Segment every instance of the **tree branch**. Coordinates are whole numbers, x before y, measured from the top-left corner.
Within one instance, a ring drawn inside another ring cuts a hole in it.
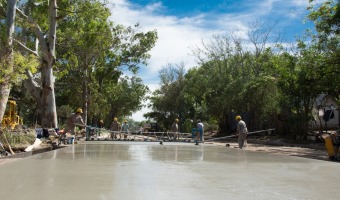
[[[35,51],[38,52],[39,44],[39,40],[37,38],[35,41]]]
[[[33,54],[37,56],[38,58],[39,56],[39,55],[37,51],[38,50],[34,51],[32,50],[23,44],[19,41],[17,40],[13,40],[17,43],[23,48]]]
[[[29,93],[33,96],[36,101],[36,102],[40,103],[41,101],[41,94],[42,90],[40,86],[38,84],[34,79],[33,75],[30,70],[26,70],[26,74],[28,78],[24,82],[25,87],[28,89]]]
[[[34,32],[40,43],[42,48],[42,51],[46,51],[48,48],[46,42],[44,40],[44,35],[41,30],[40,26],[30,17],[26,15],[23,11],[17,8],[16,7],[17,13],[18,13],[24,18],[25,18],[27,22],[31,25],[32,25],[31,28],[33,32]]]

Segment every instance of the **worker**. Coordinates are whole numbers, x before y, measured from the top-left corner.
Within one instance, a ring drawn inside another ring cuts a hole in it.
[[[119,129],[119,125],[117,121],[117,117],[114,117],[113,120],[112,125],[111,123],[110,130],[111,132],[110,137],[113,141],[114,138],[116,140],[117,139],[117,135],[119,134],[119,138],[121,139],[121,135],[119,131],[118,133]]]
[[[237,115],[239,116],[236,116],[236,121],[238,122],[237,125],[237,130],[236,135],[238,135],[238,144],[240,149],[242,149],[244,146],[246,139],[248,131],[247,128],[246,123],[242,120],[241,116]]]
[[[198,124],[197,122],[197,127],[196,127],[200,132],[197,133],[197,140],[200,141],[204,142],[204,125],[201,121],[200,119],[197,120]]]
[[[129,134],[129,123],[128,125],[127,120],[124,120],[124,122],[122,126],[122,131],[124,136],[124,140],[129,140],[129,136],[128,138]]]
[[[104,123],[102,119],[100,120],[99,120],[97,124],[98,128],[104,128]]]
[[[101,131],[103,130],[100,130],[104,128],[104,122],[102,119],[97,122],[98,129],[99,127],[98,135],[100,136],[101,135]]]
[[[178,124],[179,120],[177,119],[176,118],[171,127],[171,135],[173,136],[173,140],[176,140],[180,138],[178,138],[179,134],[179,126]]]
[[[66,123],[65,129],[65,133],[70,133],[71,135],[75,135],[75,129],[76,125],[79,126],[86,127],[86,124],[85,124],[81,115],[83,112],[81,108],[78,108],[75,113],[70,114],[70,115],[67,120]]]
[[[141,124],[139,128],[139,132],[141,135],[144,131],[144,129],[142,125]]]

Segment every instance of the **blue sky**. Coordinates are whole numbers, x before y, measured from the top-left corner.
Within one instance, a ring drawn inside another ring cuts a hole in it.
[[[246,41],[249,30],[250,24],[258,21],[270,24],[277,22],[276,31],[281,33],[283,41],[289,43],[294,43],[296,40],[296,36],[302,36],[304,32],[307,28],[314,28],[310,22],[304,22],[307,12],[308,0],[148,0],[109,0],[112,11],[111,19],[116,23],[128,26],[132,26],[137,23],[141,24],[143,31],[157,30],[159,38],[155,47],[150,51],[151,57],[147,66],[142,66],[139,75],[152,91],[158,88],[159,81],[158,72],[161,68],[170,64],[177,64],[184,63],[187,70],[197,65],[194,57],[190,55],[192,48],[198,47],[202,44],[202,40],[207,42],[215,35],[229,34],[231,33],[235,34]],[[149,110],[145,109],[134,114],[132,118],[137,121],[143,120],[142,114]],[[318,4],[324,0],[317,0]]]

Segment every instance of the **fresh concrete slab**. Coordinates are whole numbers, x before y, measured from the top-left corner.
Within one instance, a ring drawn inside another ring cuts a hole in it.
[[[162,146],[157,142],[89,141],[64,148],[0,164],[0,199],[12,200],[107,200],[111,199],[124,200],[173,200],[238,199],[253,199],[257,200],[272,199],[338,199],[340,192],[340,163],[329,162],[304,158],[286,156],[260,152],[255,152],[207,144],[181,143],[164,142]]]

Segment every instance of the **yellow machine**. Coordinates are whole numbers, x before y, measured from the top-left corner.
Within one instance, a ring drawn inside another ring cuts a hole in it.
[[[16,105],[17,107],[16,101],[10,100],[9,100],[7,104],[6,110],[5,113],[3,117],[2,123],[2,127],[10,128],[13,129],[17,126],[19,125],[23,125],[23,119],[19,117],[19,116],[16,111]]]
[[[335,134],[331,134],[324,137],[322,138],[324,138],[326,150],[328,154],[330,159],[332,160],[339,159],[339,143]]]

